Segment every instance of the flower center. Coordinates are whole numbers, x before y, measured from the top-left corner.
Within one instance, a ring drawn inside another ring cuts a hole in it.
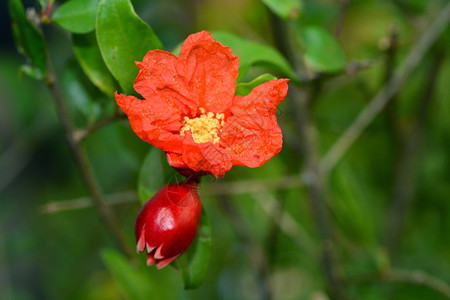
[[[195,118],[191,119],[187,117],[184,117],[184,124],[180,130],[180,135],[184,136],[186,131],[191,130],[193,139],[197,143],[204,143],[208,142],[217,143],[219,140],[219,135],[221,127],[223,127],[224,123],[224,113],[217,113],[215,114],[211,112],[206,113],[206,110],[203,108],[199,108],[201,113],[200,117]]]

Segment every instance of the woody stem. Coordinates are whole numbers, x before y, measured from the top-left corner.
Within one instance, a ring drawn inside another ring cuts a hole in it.
[[[66,140],[77,167],[90,196],[92,203],[96,208],[100,219],[104,224],[122,251],[130,260],[134,259],[133,253],[120,227],[115,214],[111,207],[107,205],[98,183],[94,175],[85,152],[81,145],[81,141],[76,136],[76,131],[70,117],[61,92],[58,86],[53,66],[49,57],[47,63],[48,73],[45,79],[46,84],[49,89],[54,100],[58,115],[64,128]]]
[[[302,142],[298,150],[302,153],[304,163],[302,174],[302,178],[308,193],[311,208],[321,242],[321,250],[320,257],[329,292],[333,299],[343,300],[348,298],[343,281],[338,270],[338,265],[334,256],[333,237],[333,233],[331,227],[331,222],[326,203],[327,198],[326,187],[326,174],[321,171],[316,129],[313,118],[310,112],[310,108],[311,102],[317,99],[321,86],[321,78],[316,76],[315,80],[311,80],[309,86],[301,90],[297,87],[291,86],[290,91],[296,121],[296,126]],[[295,53],[289,40],[289,32],[287,24],[274,15],[273,20],[274,32],[281,33],[278,37],[276,42],[279,49],[288,59],[295,68],[300,74]]]

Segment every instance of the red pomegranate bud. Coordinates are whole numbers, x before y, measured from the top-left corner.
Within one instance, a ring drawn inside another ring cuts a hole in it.
[[[135,225],[135,232],[138,252],[147,251],[147,265],[157,264],[158,270],[169,264],[185,251],[190,245],[195,237],[201,214],[201,204],[197,189],[197,184],[195,181],[183,182],[185,183],[167,185],[158,191],[144,206],[139,213]]]

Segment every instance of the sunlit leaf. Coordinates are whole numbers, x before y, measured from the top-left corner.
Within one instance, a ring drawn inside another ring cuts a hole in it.
[[[180,271],[186,289],[193,289],[198,287],[202,284],[206,277],[210,257],[212,240],[211,235],[211,227],[209,219],[205,211],[203,209],[198,230],[197,235],[194,241],[187,251],[180,256],[173,265]]]
[[[72,34],[72,41],[74,52],[83,70],[92,83],[108,96],[111,98],[117,88],[116,80],[112,76],[105,64],[101,55],[97,42],[96,37],[94,33],[90,33],[86,34]]]
[[[279,72],[283,75],[295,81],[298,81],[294,71],[286,59],[275,49],[271,46],[243,39],[233,34],[226,32],[212,32],[212,34],[216,40],[222,43],[222,44],[231,48],[233,52],[233,54],[238,56],[240,61],[238,82],[240,81],[252,65],[261,65],[270,67]]]
[[[280,17],[286,19],[296,19],[298,16],[300,12],[302,7],[302,3],[301,0],[262,0],[269,8],[271,11]]]
[[[94,30],[95,28],[96,15],[98,6],[100,0],[71,0],[66,2],[59,7],[53,15],[53,20],[59,25],[65,29],[72,32],[77,33],[87,33]]]
[[[138,182],[138,193],[140,201],[143,204],[147,202],[160,189],[164,186],[164,173],[161,158],[161,152],[157,147],[152,147],[149,151],[142,165],[141,165]]]
[[[345,67],[346,61],[342,48],[333,36],[322,28],[314,26],[309,26],[301,28],[300,33],[299,32],[302,45],[304,49],[304,57],[307,65],[312,71],[327,73],[337,72],[341,70]]]
[[[249,94],[252,90],[252,89],[261,84],[277,78],[271,74],[266,73],[256,78],[252,81],[247,83],[241,83],[237,84],[235,93],[236,95],[245,96]]]
[[[45,77],[47,73],[46,70],[46,58],[47,58],[45,42],[43,36],[38,30],[27,18],[22,4],[20,0],[10,0],[9,3],[10,13],[12,21],[13,35],[19,52],[30,58],[32,65],[36,68],[40,70],[41,74]]]
[[[146,53],[150,50],[155,49],[162,49],[162,45],[150,26],[143,21],[137,16],[131,3],[129,0],[101,0],[97,16],[97,30],[96,32],[100,50],[107,66],[113,75],[118,81],[124,92],[129,94],[133,93],[133,83],[136,77],[138,70],[134,61],[141,61]]]

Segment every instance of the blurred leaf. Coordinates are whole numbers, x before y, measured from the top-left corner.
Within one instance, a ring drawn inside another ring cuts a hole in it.
[[[39,69],[29,65],[22,65],[19,70],[19,72],[37,80],[42,80],[43,78],[41,71]]]
[[[261,84],[277,78],[271,74],[266,73],[266,74],[261,75],[253,80],[253,81],[246,83],[241,83],[237,84],[235,93],[236,95],[245,96],[249,94],[252,90],[252,89]]]
[[[203,282],[205,280],[208,269],[208,264],[210,259],[212,239],[211,236],[211,225],[208,216],[203,209],[196,237],[191,245],[186,252],[181,255],[173,264],[180,272],[184,283],[185,289],[194,289],[200,286]]]
[[[77,110],[81,112],[88,122],[96,120],[100,114],[101,110],[99,104],[95,102],[90,94],[89,88],[87,85],[89,82],[85,77],[78,65],[73,60],[66,65],[63,71],[62,78],[62,87],[70,102]],[[92,84],[90,88],[93,88]]]
[[[314,26],[309,26],[301,28],[300,37],[302,45],[304,49],[304,56],[306,64],[314,71],[319,72],[328,73],[337,72],[341,70],[345,67],[346,61],[342,48],[333,36],[322,28]]]
[[[150,50],[155,49],[163,49],[162,45],[150,26],[140,19],[136,14],[129,0],[101,0],[97,16],[97,38],[102,55],[107,66],[113,75],[118,81],[124,92],[129,94],[133,93],[133,83],[138,73],[138,69],[135,65],[134,61],[141,61],[146,53]]]
[[[268,66],[281,73],[294,81],[298,82],[297,76],[296,76],[294,71],[286,59],[275,49],[271,46],[243,39],[233,34],[226,32],[212,32],[212,34],[216,40],[222,43],[223,45],[228,46],[232,49],[234,55],[238,55],[240,62],[238,82],[241,80],[248,70],[251,65],[263,65]]]
[[[33,66],[40,70],[40,71],[45,78],[46,75],[46,59],[47,57],[45,43],[43,36],[38,30],[27,18],[24,9],[20,0],[10,0],[9,3],[10,12],[12,23],[13,34],[18,51],[30,58]]]
[[[262,0],[269,8],[271,11],[280,17],[284,19],[294,19],[298,18],[300,12],[302,7],[302,3],[301,0]]]
[[[139,198],[141,203],[144,204],[164,186],[164,175],[162,163],[161,152],[158,148],[152,147],[149,151],[140,169],[139,177],[138,182],[138,192]]]
[[[101,256],[103,261],[121,290],[127,299],[135,300],[160,299],[175,299],[174,295],[176,291],[176,288],[168,289],[161,287],[161,282],[152,276],[148,267],[142,268],[132,266],[128,260],[120,253],[112,249],[103,249],[101,252]],[[165,279],[163,275],[162,278],[157,279]]]
[[[74,52],[83,70],[92,83],[96,86],[109,97],[113,96],[115,90],[117,89],[115,80],[107,68],[100,53],[97,42],[96,37],[94,33],[90,33],[86,34],[72,34],[72,40]]]
[[[65,29],[74,33],[87,33],[94,30],[95,28],[96,15],[98,6],[100,0],[73,0],[66,2],[59,7],[53,15],[52,19],[59,25]]]

